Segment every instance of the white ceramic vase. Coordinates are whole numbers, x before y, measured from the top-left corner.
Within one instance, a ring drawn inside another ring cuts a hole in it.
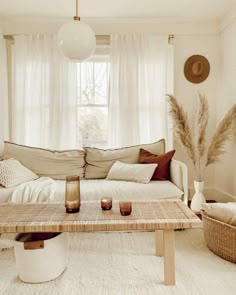
[[[199,182],[198,181],[194,181],[195,194],[194,195],[191,201],[191,205],[190,206],[193,211],[197,213],[202,209],[202,203],[204,203],[206,202],[205,198],[203,194],[204,183],[203,181]]]

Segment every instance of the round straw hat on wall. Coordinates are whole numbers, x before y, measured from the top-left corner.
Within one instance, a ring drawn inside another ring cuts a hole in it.
[[[184,74],[187,80],[192,83],[200,83],[206,80],[210,72],[210,66],[209,62],[204,56],[200,55],[193,55],[189,57],[185,63],[184,68]]]

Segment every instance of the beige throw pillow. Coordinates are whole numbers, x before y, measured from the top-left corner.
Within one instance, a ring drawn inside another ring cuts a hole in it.
[[[202,204],[202,206],[207,215],[215,219],[231,225],[236,226],[236,202],[231,202],[227,203],[220,203],[206,204]]]
[[[161,154],[165,153],[165,143],[164,138],[158,141],[150,144],[146,144],[127,147],[115,149],[108,149],[106,150],[94,148],[88,148],[90,147],[85,148],[86,154],[85,178],[89,179],[93,179],[106,178],[110,169],[116,160],[126,163],[134,164],[138,163],[139,157],[139,152],[141,148],[142,148],[152,153],[157,154]]]
[[[131,164],[123,163],[119,161],[116,161],[111,168],[108,174],[107,179],[110,180],[117,180],[130,181],[144,183],[149,183],[155,170],[157,166],[157,164]]]
[[[4,153],[3,155],[4,159],[14,158],[18,160],[25,166],[35,173],[40,176],[46,176],[55,179],[64,179],[68,175],[77,175],[83,178],[84,174],[84,170],[85,160],[84,161],[85,152],[82,150],[73,150],[55,151],[46,149],[30,147],[16,144],[8,142],[4,142]]]
[[[22,183],[25,182],[37,179],[38,177],[37,175],[25,167],[18,161],[14,159],[8,159],[10,160],[6,160],[0,161],[0,183],[3,187],[8,188],[13,187]]]

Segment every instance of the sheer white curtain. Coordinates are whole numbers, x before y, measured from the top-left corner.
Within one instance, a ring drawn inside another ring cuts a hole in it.
[[[76,65],[66,60],[58,51],[57,45],[54,36],[46,35],[33,35],[31,36],[15,36],[15,42],[13,54],[13,81],[12,79],[13,91],[11,114],[12,129],[11,134],[11,140],[17,143],[55,149],[76,148],[77,136],[76,120],[77,115],[76,104]]]
[[[0,28],[0,159],[2,154],[3,148],[3,141],[8,139],[8,104],[7,73],[7,68],[6,47],[6,43],[4,39],[2,33]]]
[[[170,52],[168,42],[168,36],[163,36],[151,34],[115,34],[111,36],[111,73],[110,96],[108,134],[109,146],[116,147],[151,142],[164,137],[168,142],[168,131],[167,106],[165,94],[167,93],[167,86],[170,81],[167,74],[169,68],[168,64]]]

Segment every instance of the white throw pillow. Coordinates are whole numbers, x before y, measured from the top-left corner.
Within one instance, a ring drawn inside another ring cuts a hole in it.
[[[6,160],[0,161],[0,183],[3,187],[8,188],[13,187],[22,183],[25,182],[37,179],[39,177],[38,176],[27,168],[23,166],[20,162],[14,159],[10,159]]]
[[[206,204],[202,204],[204,210],[208,216],[213,218],[215,219],[231,225],[236,226],[236,202],[230,202],[228,203],[220,203]]]
[[[110,170],[106,179],[111,180],[120,180],[137,182],[144,183],[149,183],[155,170],[157,166],[157,164],[131,164],[125,163],[118,161],[116,161],[112,166]]]

